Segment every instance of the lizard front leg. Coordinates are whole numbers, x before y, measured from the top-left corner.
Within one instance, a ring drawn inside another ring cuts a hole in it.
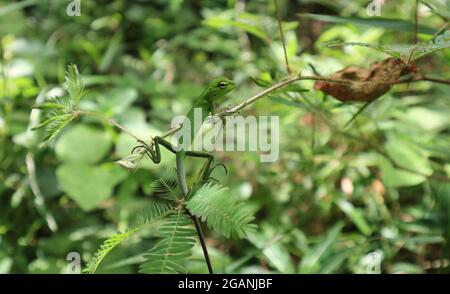
[[[214,156],[206,152],[194,151],[178,151],[173,147],[171,143],[166,140],[158,136],[153,138],[152,144],[149,147],[145,142],[140,142],[142,145],[135,147],[133,151],[138,148],[144,148],[146,151],[146,153],[149,157],[155,164],[159,164],[161,162],[161,158],[160,145],[164,146],[168,150],[174,154],[182,152],[188,157],[203,158],[207,160],[207,161],[202,172],[202,179],[208,180],[213,170],[218,166],[223,166],[227,172],[225,165],[219,164],[212,166],[214,160]]]

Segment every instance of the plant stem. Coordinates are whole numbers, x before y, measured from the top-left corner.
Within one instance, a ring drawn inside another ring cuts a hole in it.
[[[433,82],[438,83],[440,83],[450,85],[450,80],[446,80],[434,78],[429,77],[425,76],[423,76],[420,80]]]
[[[102,113],[90,111],[83,111],[79,110],[77,114],[78,115],[86,115],[95,116],[99,118],[100,118],[108,123],[113,125],[122,131],[129,135],[135,139],[139,141],[144,141],[135,135],[117,122],[111,118],[105,117]]]
[[[437,31],[436,32],[431,39],[431,41],[435,42],[433,41],[450,26],[450,24],[447,22]]]
[[[189,191],[186,179],[184,164],[184,157],[182,153],[178,152],[176,154],[176,164],[178,181],[183,195],[187,198]],[[203,252],[208,269],[209,274],[213,274],[213,271],[206,244],[204,234],[202,230],[200,222],[198,218],[188,212],[193,221],[195,225],[196,229],[200,242]]]
[[[279,29],[280,33],[281,40],[283,48],[285,63],[287,72],[290,74],[292,73],[289,65],[286,47],[284,33],[283,31],[281,18],[279,9],[278,0],[274,0],[275,7],[275,11],[277,19]]]
[[[417,44],[418,40],[418,24],[419,4],[419,0],[416,0],[415,10],[414,21],[414,44]]]
[[[302,80],[315,80],[329,82],[345,84],[351,84],[351,81],[346,80],[342,80],[332,79],[322,77],[314,76],[303,76],[297,75],[299,76],[294,76],[284,80],[266,89],[250,98],[247,99],[242,102],[234,107],[226,111],[222,115],[224,116],[231,115],[235,113],[270,93],[276,90],[284,87],[295,82]]]
[[[192,220],[193,219],[198,235],[204,255],[205,259],[208,269],[209,274],[213,274],[213,270],[211,261],[210,260],[207,248],[203,231],[201,227],[201,224],[199,220],[196,216],[191,215]]]
[[[226,116],[230,116],[274,91],[284,87],[295,82],[302,80],[307,80],[322,81],[330,83],[348,84],[357,83],[358,82],[342,79],[336,79],[328,78],[320,76],[299,76],[289,76],[280,82],[245,100],[233,107],[218,114],[218,116],[222,117]],[[450,85],[450,81],[446,80],[438,79],[425,76],[418,76],[410,79],[391,81],[375,81],[359,82],[360,83],[371,83],[388,84],[393,85],[412,82],[427,81],[445,84]],[[171,135],[181,129],[181,125],[169,130],[160,137],[164,138]]]

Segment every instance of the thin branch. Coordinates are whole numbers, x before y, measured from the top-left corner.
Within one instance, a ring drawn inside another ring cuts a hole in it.
[[[408,79],[392,81],[380,82],[378,83],[394,85],[398,84],[407,83],[424,81],[428,81],[436,83],[440,83],[450,85],[450,80],[439,79],[426,76],[418,75],[416,76],[414,76]]]
[[[433,41],[442,33],[447,30],[450,25],[449,21],[448,23],[447,21],[437,32],[436,30],[436,33],[432,36],[431,41]]]
[[[239,30],[237,33],[241,44],[242,44],[243,49],[246,51],[251,51],[251,44],[247,33],[243,30]],[[235,4],[235,10],[236,16],[238,16],[243,13],[245,12],[245,0],[237,0]]]
[[[177,174],[178,182],[180,186],[182,194],[187,197],[189,193],[186,177],[184,165],[184,157],[179,151],[176,155],[176,162]],[[205,240],[204,234],[199,220],[196,216],[193,215],[188,212],[193,221],[195,225],[196,229],[200,242],[208,269],[209,274],[213,274],[213,270]]]
[[[86,111],[78,110],[77,113],[77,115],[85,115],[94,116],[99,118],[116,127],[120,130],[124,132],[138,141],[144,141],[136,135],[135,135],[130,131],[111,118],[109,118],[103,115],[102,113],[90,111]]]
[[[414,44],[417,44],[418,42],[418,23],[419,5],[419,0],[416,0],[414,20]]]
[[[173,134],[182,128],[182,125],[178,125],[180,126],[171,129],[159,137],[164,138]]]
[[[218,115],[227,116],[232,115],[242,109],[274,91],[284,87],[295,82],[302,80],[312,80],[328,82],[333,83],[347,84],[351,84],[352,82],[348,80],[336,79],[332,79],[316,76],[302,76],[298,75],[300,76],[295,76],[281,81],[281,82],[277,83],[250,98],[247,99],[234,107],[227,110],[223,113]]]
[[[308,63],[308,65],[311,69],[312,71],[315,75],[320,77],[321,75],[317,70],[313,64],[312,63]]]
[[[205,259],[208,269],[209,274],[213,274],[214,273],[208,252],[207,246],[205,240],[204,234],[199,220],[196,216],[191,215],[192,220],[193,219],[200,242]]]
[[[418,81],[422,80],[424,81],[428,81],[432,82],[445,84],[450,85],[450,80],[446,80],[440,79],[424,76],[419,80]]]
[[[285,61],[286,69],[289,74],[292,74],[289,64],[286,47],[284,33],[283,31],[281,18],[279,9],[278,0],[274,0],[275,7],[277,20],[281,38],[283,49]]]
[[[231,115],[235,113],[263,97],[272,92],[283,87],[300,80],[301,78],[300,76],[296,76],[283,81],[272,86],[266,89],[250,98],[249,98],[232,108],[228,110],[227,109],[223,116],[230,115]]]
[[[425,76],[417,76],[409,79],[392,81],[363,81],[359,82],[342,79],[335,79],[327,78],[319,76],[294,76],[288,77],[275,84],[270,87],[265,89],[259,93],[243,101],[237,105],[231,108],[226,109],[216,114],[217,116],[221,117],[234,115],[234,114],[251,104],[273,92],[279,89],[301,80],[307,80],[322,81],[330,83],[348,84],[359,83],[369,83],[388,84],[393,85],[414,82],[424,81],[428,81],[438,83],[446,84],[450,85],[450,81],[446,80],[438,79]],[[180,130],[182,126],[180,124],[178,127],[172,128],[165,133],[160,137],[164,138],[173,134]]]
[[[436,11],[434,7],[430,5],[427,2],[423,1],[425,2],[421,2],[431,10],[438,16],[443,20],[447,22],[449,21],[449,18],[442,14],[438,11]]]

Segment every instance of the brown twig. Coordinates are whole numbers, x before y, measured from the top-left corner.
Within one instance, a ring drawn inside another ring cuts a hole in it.
[[[228,116],[233,114],[267,95],[272,92],[295,82],[302,80],[312,80],[329,82],[336,83],[347,84],[351,84],[352,82],[348,80],[342,80],[332,79],[316,76],[300,76],[300,75],[285,79],[278,83],[247,99],[240,103],[234,107],[227,110],[223,113],[218,116]]]
[[[371,83],[388,84],[393,85],[413,82],[426,81],[445,84],[450,85],[450,81],[446,80],[438,79],[425,76],[417,76],[409,79],[392,81],[365,81],[358,82],[341,79],[334,79],[318,76],[292,76],[284,79],[268,88],[245,100],[233,107],[227,109],[222,112],[218,113],[217,116],[221,117],[233,115],[249,105],[255,102],[273,92],[284,87],[301,80],[307,80],[322,81],[332,83],[348,84],[357,83]],[[162,135],[161,137],[168,137],[176,132],[181,129],[181,125],[174,128],[172,128]]]
[[[99,118],[111,124],[127,134],[132,137],[138,141],[144,141],[136,135],[135,135],[130,131],[111,118],[109,118],[105,117],[102,113],[90,111],[86,111],[78,110],[77,115],[85,115],[94,116]]]
[[[436,83],[440,83],[450,85],[450,80],[446,80],[434,78],[426,76],[418,75],[419,76],[414,76],[408,79],[402,80],[391,81],[381,82],[376,82],[379,83],[388,84],[393,85],[405,83],[417,82],[424,81],[428,81]]]
[[[422,81],[428,81],[436,83],[440,83],[450,85],[450,80],[446,80],[440,79],[424,76],[420,79],[416,81],[424,80]]]

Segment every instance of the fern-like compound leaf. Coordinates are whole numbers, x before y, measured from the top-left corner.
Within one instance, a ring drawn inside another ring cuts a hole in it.
[[[156,194],[158,196],[162,198],[167,200],[174,201],[181,195],[180,190],[178,186],[178,182],[175,170],[171,169],[165,176],[157,180],[152,183],[152,189]]]
[[[192,221],[188,215],[180,209],[178,212],[169,216],[159,232],[159,236],[162,238],[145,256],[146,262],[141,265],[140,272],[153,274],[160,273],[187,273],[183,266],[184,261],[191,256],[191,250],[196,241],[196,232],[193,226]]]
[[[44,142],[53,140],[65,126],[71,122],[75,117],[75,115],[71,113],[68,113],[64,114],[56,115],[50,118],[53,120],[47,125],[46,130],[46,134],[43,140]]]
[[[66,72],[65,81],[65,88],[69,94],[70,98],[74,101],[75,105],[78,105],[79,101],[80,101],[83,94],[84,89],[84,85],[76,65],[72,64],[70,64]]]
[[[208,227],[219,232],[228,238],[233,237],[244,238],[249,230],[253,230],[257,227],[250,223],[254,218],[251,212],[246,208],[245,204],[240,202],[228,193],[228,189],[216,184],[211,183],[207,183],[199,189],[187,203],[187,208],[191,213],[207,223]]]
[[[68,93],[67,96],[54,97],[49,99],[44,103],[33,106],[33,108],[44,110],[49,112],[46,119],[38,125],[31,129],[34,130],[46,127],[46,134],[43,140],[45,142],[53,140],[63,128],[73,120],[77,115],[75,111],[82,97],[84,89],[83,83],[80,75],[75,65],[69,65],[65,77],[65,87]]]
[[[171,213],[175,212],[170,206],[164,203],[156,202],[152,203],[150,207],[144,216],[140,218],[137,225],[131,228],[123,233],[115,234],[103,242],[99,249],[83,271],[84,273],[88,273],[92,274],[96,272],[97,269],[102,261],[114,248],[118,246],[123,242],[131,237],[141,230],[144,226],[150,224],[167,216]]]

